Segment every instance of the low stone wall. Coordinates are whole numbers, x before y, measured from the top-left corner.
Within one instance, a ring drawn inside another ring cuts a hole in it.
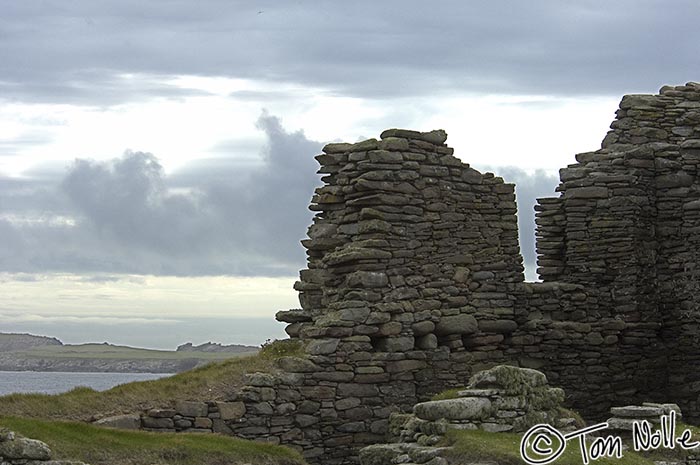
[[[174,407],[152,408],[140,414],[130,414],[107,417],[94,422],[94,425],[124,429],[140,429],[158,432],[231,433],[231,427],[245,415],[246,407],[243,402],[197,401],[181,401],[176,403]]]
[[[21,437],[11,431],[0,429],[0,465],[87,465],[82,462],[75,461],[51,460],[52,453],[48,445],[40,441]]]

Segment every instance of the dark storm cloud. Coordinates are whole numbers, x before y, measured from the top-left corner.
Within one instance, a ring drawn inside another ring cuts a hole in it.
[[[682,83],[700,76],[696,45],[700,40],[700,32],[695,23],[700,14],[700,3],[694,0],[619,0],[513,2],[504,0],[422,2],[415,0],[332,2],[295,1],[267,3],[215,0],[202,2],[166,1],[155,2],[127,1],[101,2],[56,0],[43,2],[5,2],[0,20],[0,95],[9,100],[110,104],[150,95],[171,97],[195,91],[157,84],[158,77],[182,74],[235,77],[318,86],[343,94],[363,97],[425,95],[437,95],[458,90],[478,92],[532,93],[556,95],[614,94],[655,91],[663,83]]]
[[[76,160],[61,179],[35,181],[0,178],[0,271],[22,272],[53,271],[150,274],[163,275],[273,275],[294,274],[304,263],[304,253],[298,241],[304,237],[311,215],[306,208],[318,179],[315,173],[317,165],[313,157],[320,149],[320,144],[306,138],[302,132],[287,133],[276,117],[264,115],[257,121],[268,140],[260,163],[200,163],[196,170],[186,168],[171,178],[166,176],[155,155],[141,152],[127,152],[120,158],[107,162]]]

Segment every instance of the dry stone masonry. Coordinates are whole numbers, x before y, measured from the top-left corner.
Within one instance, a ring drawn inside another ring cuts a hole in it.
[[[335,393],[335,403],[352,397],[367,417],[349,417],[347,411],[333,407],[337,417],[321,421],[323,429],[345,436],[351,447],[385,433],[386,422],[374,412],[378,406],[403,411],[445,388],[465,386],[474,372],[503,362],[543,370],[551,383],[567,390],[567,403],[590,418],[602,419],[613,404],[668,398],[678,401],[689,420],[699,419],[700,372],[686,368],[699,360],[700,242],[700,85],[690,83],[686,86],[664,87],[659,95],[626,95],[600,151],[576,155],[577,163],[562,170],[558,196],[539,200],[537,208],[539,271],[543,282],[525,283],[517,237],[516,209],[513,186],[492,175],[480,173],[454,157],[443,130],[426,133],[394,129],[383,132],[380,138],[353,144],[329,144],[318,158],[325,185],[316,191],[311,209],[317,212],[304,244],[308,251],[308,266],[297,285],[302,309],[278,313],[290,336],[307,342],[311,360],[318,368],[304,377],[304,385],[323,387]],[[354,430],[339,431],[352,423]]]
[[[247,412],[244,402],[198,401],[177,401],[173,407],[152,408],[142,413],[127,414],[105,417],[94,422],[95,425],[123,429],[140,429],[158,432],[227,433],[232,434],[231,426],[235,427],[239,419]]]
[[[316,214],[305,241],[309,262],[295,285],[302,308],[278,312],[277,319],[287,323],[287,334],[305,345],[308,357],[281,357],[278,373],[256,374],[247,387],[227,401],[243,405],[241,417],[225,422],[226,432],[247,438],[277,442],[299,448],[310,461],[329,465],[355,463],[360,447],[385,441],[392,413],[411,413],[413,406],[448,388],[465,388],[475,372],[503,364],[541,370],[552,385],[566,389],[565,403],[590,419],[602,420],[613,405],[672,400],[682,407],[687,421],[700,421],[700,370],[693,369],[700,361],[700,85],[689,85],[663,88],[658,95],[625,95],[600,151],[576,155],[577,162],[560,171],[559,195],[539,200],[536,208],[538,264],[542,282],[524,283],[522,260],[519,250],[514,186],[489,173],[480,173],[454,156],[443,131],[420,132],[390,128],[377,138],[351,144],[328,144],[317,158],[324,185],[316,190],[311,207]],[[161,423],[177,429],[216,427],[216,408],[208,404],[206,415],[174,413]],[[473,395],[484,403],[495,401],[490,397]]]
[[[481,429],[492,433],[511,432],[523,432],[535,424],[548,423],[565,432],[575,429],[577,420],[567,415],[569,411],[560,408],[565,395],[562,389],[550,387],[544,374],[536,370],[506,366],[499,366],[474,374],[465,390],[457,392],[454,398],[424,402],[415,405],[412,414],[393,414],[390,418],[389,443],[372,445],[362,449],[359,456],[361,465],[383,465],[395,463],[441,465],[449,464],[447,457],[450,447],[440,446],[449,430],[470,430]]]
[[[87,465],[82,462],[75,461],[55,460],[51,459],[52,453],[48,445],[40,441],[22,437],[6,429],[0,429],[0,465]]]

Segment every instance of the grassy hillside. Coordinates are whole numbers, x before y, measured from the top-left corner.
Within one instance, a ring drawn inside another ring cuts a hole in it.
[[[277,341],[264,347],[259,354],[239,357],[220,362],[215,362],[199,368],[161,379],[124,384],[106,391],[98,392],[88,388],[77,388],[67,393],[57,395],[35,394],[14,394],[0,398],[0,415],[53,419],[89,421],[94,418],[123,413],[138,412],[148,408],[165,406],[177,400],[228,400],[245,381],[245,375],[252,372],[273,370],[273,360],[279,356],[300,354],[301,344],[290,341]]]
[[[38,336],[25,333],[0,333],[0,352],[5,352],[10,351],[27,349],[38,346],[45,346],[49,345],[58,346],[62,345],[62,342],[56,338],[43,336]]]
[[[0,415],[10,415],[39,418],[66,419],[88,421],[95,416],[104,416],[113,414],[135,412],[155,406],[165,406],[172,400],[202,399],[209,400],[225,399],[232,394],[237,386],[243,383],[245,373],[268,369],[272,366],[269,361],[257,356],[243,356],[223,362],[216,362],[203,367],[169,377],[156,380],[130,383],[118,386],[106,391],[98,392],[88,388],[77,388],[67,393],[56,395],[34,394],[14,394],[0,398]]]
[[[490,433],[480,430],[471,431],[450,431],[448,435],[448,444],[454,448],[447,455],[452,463],[469,463],[482,462],[497,463],[501,465],[520,465],[524,463],[520,455],[520,442],[523,434],[507,433]],[[602,457],[593,462],[597,465],[654,465],[654,461],[630,450],[624,450],[622,458]],[[583,464],[577,439],[568,443],[564,453],[553,463],[557,465],[579,465]]]
[[[224,400],[230,398],[239,386],[244,385],[246,373],[274,370],[274,360],[280,356],[301,354],[301,344],[289,341],[278,341],[263,347],[259,354],[243,356],[220,362],[214,362],[203,367],[162,379],[125,384],[104,392],[98,392],[88,388],[79,388],[60,395],[20,394],[0,397],[0,427],[6,427],[24,436],[44,441],[53,449],[55,458],[79,460],[95,465],[307,465],[298,453],[287,448],[212,434],[158,433],[109,429],[76,422],[122,413],[137,412],[150,407],[165,406],[178,400]]]
[[[247,464],[266,465],[302,465],[306,463],[298,453],[287,448],[211,434],[155,433],[128,431],[100,428],[81,423],[2,417],[0,421],[0,427],[6,427],[24,436],[43,441],[50,446],[56,459],[68,459],[84,461],[93,465],[241,465]]]

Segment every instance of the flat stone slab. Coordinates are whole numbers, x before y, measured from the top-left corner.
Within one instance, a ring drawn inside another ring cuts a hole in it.
[[[682,413],[680,408],[677,404],[673,403],[658,403],[644,402],[641,406],[650,407],[655,407],[659,408],[663,410],[664,414],[670,414],[671,410],[675,412],[678,418],[682,417]]]
[[[135,430],[139,429],[141,425],[141,418],[140,414],[125,414],[107,417],[106,417],[96,421],[93,424],[98,426],[114,428],[120,429]]]
[[[395,463],[403,463],[407,465],[414,463],[431,464],[438,464],[447,463],[440,456],[451,448],[445,447],[437,447],[423,446],[413,443],[396,443],[392,444],[377,444],[368,446],[360,450],[359,459],[361,465],[385,465]]]
[[[412,130],[400,129],[393,128],[395,129],[388,129],[382,132],[380,136],[381,139],[385,139],[394,137],[397,138],[413,139],[428,142],[435,145],[440,145],[444,144],[447,138],[447,135],[445,131],[441,129],[427,132],[421,132]]]
[[[414,405],[414,412],[418,418],[432,421],[440,419],[455,420],[471,420],[487,418],[491,414],[492,406],[490,399],[482,397],[461,397],[459,398],[425,402]]]
[[[659,417],[665,414],[664,409],[656,406],[625,406],[621,407],[611,407],[610,412],[613,416],[623,418],[638,418]]]
[[[615,430],[628,431],[633,431],[633,426],[636,420],[632,419],[618,418],[609,418],[607,421],[609,429]]]
[[[459,397],[490,397],[499,395],[499,390],[495,389],[467,389],[456,392]]]

